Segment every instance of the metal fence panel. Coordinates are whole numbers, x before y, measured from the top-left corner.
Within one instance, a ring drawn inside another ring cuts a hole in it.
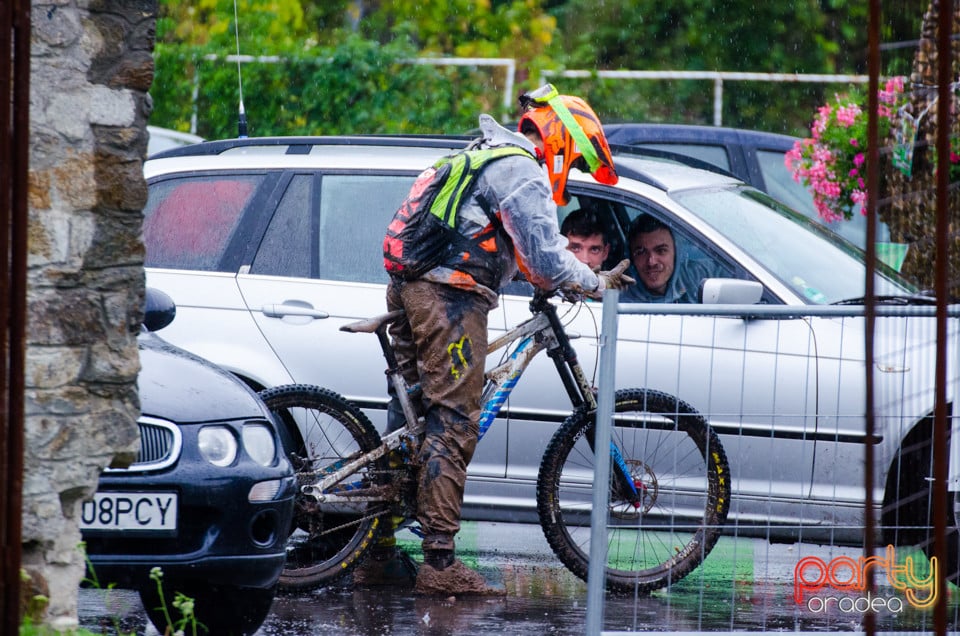
[[[875,306],[874,368],[873,372],[875,435],[871,442],[866,435],[864,307],[795,307],[621,304],[615,332],[618,344],[614,363],[602,345],[600,397],[612,400],[614,388],[644,387],[666,392],[695,407],[716,431],[729,461],[732,497],[720,540],[697,569],[651,598],[699,606],[675,623],[644,624],[639,611],[635,631],[676,630],[726,628],[741,630],[861,629],[868,613],[882,630],[931,629],[933,604],[948,593],[930,568],[934,530],[933,503],[933,429],[937,351],[941,346],[948,354],[946,398],[951,405],[960,390],[959,350],[960,307],[949,308],[946,341],[937,340],[936,307]],[[867,519],[864,452],[869,443],[874,449],[873,506]],[[938,566],[947,576],[957,572],[958,536],[948,536],[948,562]],[[870,520],[876,529],[873,559],[864,568],[864,537]],[[656,475],[663,501],[676,489],[669,469]],[[590,578],[587,599],[603,598],[601,577]],[[599,633],[590,616],[604,610],[588,607],[588,633]],[[950,624],[960,626],[960,611],[952,600]],[[885,605],[877,611],[858,612],[867,601]],[[948,489],[960,489],[954,461]],[[865,575],[871,572],[877,589],[867,594]],[[609,383],[602,369],[613,364],[616,378]],[[638,609],[651,600],[636,595]],[[604,304],[604,325],[613,306]],[[951,430],[960,424],[951,414]],[[605,531],[594,522],[595,535]],[[591,552],[591,562],[604,558]]]

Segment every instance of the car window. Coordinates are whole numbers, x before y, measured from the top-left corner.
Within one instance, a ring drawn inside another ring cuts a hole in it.
[[[730,162],[726,147],[719,145],[701,144],[655,143],[641,142],[633,145],[676,153],[692,157],[709,163],[717,166],[725,170],[730,171]]]
[[[825,304],[860,297],[864,294],[865,267],[863,253],[848,243],[840,241],[822,227],[787,209],[765,194],[749,188],[720,188],[716,189],[692,189],[674,194],[675,199],[714,227],[808,301],[817,304]],[[878,264],[877,294],[904,294],[913,289],[890,270]]]
[[[146,263],[147,267],[217,271],[244,209],[251,199],[263,177],[258,175],[230,175],[226,176],[192,177],[159,181],[150,185],[147,205],[144,210],[144,239],[146,246]]]
[[[317,230],[319,265],[319,277],[327,280],[373,283],[386,283],[388,278],[383,266],[383,239],[387,226],[393,215],[408,193],[416,177],[392,175],[324,175],[321,182],[319,226]]]
[[[387,276],[383,267],[382,242],[387,225],[412,185],[414,177],[393,175],[348,175],[328,174],[323,176],[296,175],[286,189],[251,266],[251,273],[258,274],[323,279],[348,282],[387,283]],[[317,207],[314,203],[319,192],[319,214],[314,213]]]
[[[610,247],[610,252],[608,258],[603,264],[603,269],[612,269],[625,255],[627,251],[624,232],[618,220],[621,215],[618,211],[621,206],[609,200],[597,197],[584,195],[574,195],[566,205],[558,208],[558,224],[562,226],[564,219],[571,213],[579,209],[590,210],[602,224],[604,231],[604,235]]]
[[[314,216],[311,212],[315,207],[311,204],[311,184],[314,179],[313,175],[294,175],[280,201],[251,266],[251,273],[258,274],[309,278],[316,276],[319,270],[316,250],[313,246],[313,239],[318,234],[312,229]]]
[[[785,165],[785,152],[756,149],[756,156],[758,164],[764,183],[766,192],[796,210],[811,218],[816,217],[812,194],[807,188],[793,179],[792,175]]]
[[[725,259],[720,257],[715,250],[707,246],[702,239],[696,237],[684,227],[673,222],[663,214],[651,209],[642,209],[631,206],[625,206],[627,216],[631,222],[641,214],[649,214],[659,219],[668,225],[674,240],[677,258],[692,263],[701,264],[700,271],[708,272],[711,277],[720,278],[749,278],[742,270],[735,268]],[[625,235],[629,241],[629,224],[625,231]],[[629,244],[627,248],[629,253]]]
[[[857,209],[850,220],[845,220],[828,222],[820,218],[814,206],[812,194],[807,187],[793,180],[792,175],[784,163],[784,151],[757,149],[756,154],[758,165],[764,181],[766,192],[786,205],[825,226],[835,233],[862,248],[866,243],[866,217]],[[889,227],[884,223],[878,223],[876,240],[880,242],[889,241]]]

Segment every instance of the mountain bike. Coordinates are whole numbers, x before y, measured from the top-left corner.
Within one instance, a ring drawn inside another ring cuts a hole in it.
[[[411,523],[416,515],[417,451],[423,438],[424,420],[414,407],[417,388],[408,386],[399,372],[387,329],[403,312],[397,311],[342,326],[341,331],[377,334],[387,365],[387,377],[399,398],[406,421],[405,426],[381,436],[360,408],[331,390],[310,385],[284,385],[262,391],[260,396],[282,424],[298,477],[299,495],[280,588],[291,590],[313,588],[331,583],[359,565],[386,525]],[[702,415],[685,402],[660,391],[637,388],[616,390],[609,454],[610,471],[605,578],[607,590],[642,594],[672,584],[693,571],[713,549],[726,518],[730,500],[729,465],[717,435]],[[585,581],[588,573],[595,452],[594,437],[597,403],[594,389],[579,363],[550,292],[536,292],[530,303],[531,317],[490,342],[489,353],[502,350],[500,362],[486,373],[487,381],[481,400],[480,443],[531,360],[543,349],[553,361],[573,409],[549,442],[541,461],[536,488],[536,503],[540,524],[554,553],[569,570]]]

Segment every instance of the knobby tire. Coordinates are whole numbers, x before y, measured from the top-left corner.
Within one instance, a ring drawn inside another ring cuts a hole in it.
[[[297,472],[298,492],[296,497],[293,527],[287,545],[287,559],[279,581],[280,590],[304,590],[330,584],[353,570],[365,557],[368,548],[374,544],[389,517],[389,505],[381,502],[359,502],[351,504],[322,504],[310,495],[303,494],[300,487],[318,482],[316,474],[336,462],[371,451],[381,444],[379,434],[362,411],[337,393],[312,385],[285,385],[261,391],[260,397],[285,429],[286,450]],[[334,489],[362,488],[379,482],[386,473],[386,459],[382,458],[341,481]]]
[[[605,567],[606,589],[617,593],[645,594],[681,580],[701,564],[717,542],[729,511],[730,485],[728,461],[716,433],[692,407],[667,394],[644,389],[624,389],[615,393],[615,414],[610,436],[621,452],[635,484],[643,495],[639,509],[629,502],[613,477],[615,468],[611,460],[611,479],[607,523],[607,561]],[[553,436],[544,455],[538,475],[537,502],[540,523],[550,546],[567,568],[586,581],[590,548],[590,522],[595,461],[592,445],[596,411],[579,410],[569,417]]]

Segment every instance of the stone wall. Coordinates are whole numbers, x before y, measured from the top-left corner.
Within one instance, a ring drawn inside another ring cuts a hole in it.
[[[77,591],[84,567],[77,521],[80,501],[94,491],[100,470],[113,462],[130,462],[138,445],[136,422],[140,409],[135,383],[139,365],[136,343],[143,303],[143,248],[140,232],[146,189],[141,167],[147,144],[146,121],[151,107],[147,91],[152,83],[156,0],[34,0],[32,7],[29,204],[30,208],[23,533],[23,565],[34,577],[37,589],[47,589],[50,600],[46,620],[63,624],[76,619]]]

